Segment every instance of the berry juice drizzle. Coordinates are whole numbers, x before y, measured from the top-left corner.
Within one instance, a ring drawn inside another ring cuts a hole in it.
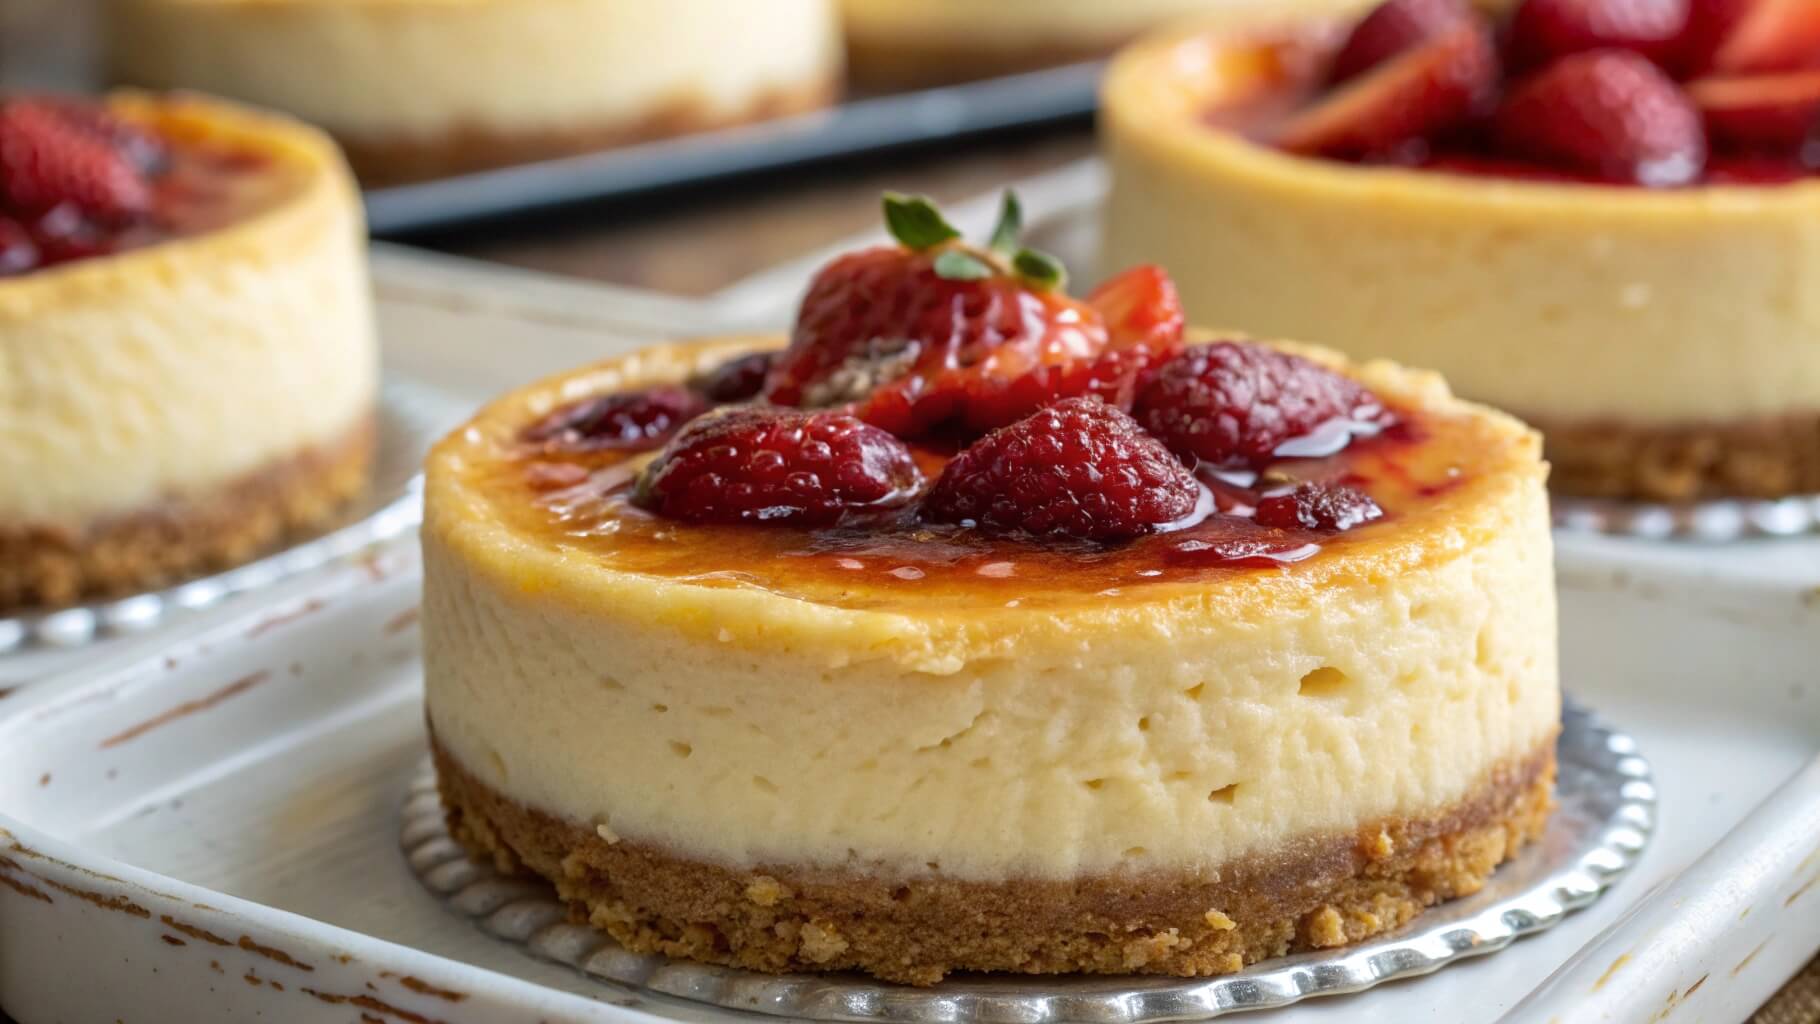
[[[1168,530],[1113,545],[989,536],[968,528],[922,523],[911,508],[816,531],[775,525],[705,526],[664,520],[630,504],[633,481],[648,456],[608,452],[558,454],[523,446],[495,464],[477,467],[500,512],[515,528],[615,569],[694,583],[756,586],[785,595],[852,608],[884,606],[914,593],[920,598],[948,595],[963,603],[1015,605],[1161,583],[1203,581],[1247,573],[1300,571],[1334,553],[1384,537],[1387,524],[1415,523],[1488,467],[1507,459],[1509,442],[1478,422],[1396,409],[1389,425],[1337,423],[1285,446],[1308,455],[1280,459],[1255,474],[1197,470],[1206,491],[1197,515]],[[1345,484],[1370,495],[1384,511],[1384,517],[1341,532],[1266,527],[1252,520],[1260,499],[1306,481]],[[915,445],[914,452],[927,480],[936,478],[953,450]]]

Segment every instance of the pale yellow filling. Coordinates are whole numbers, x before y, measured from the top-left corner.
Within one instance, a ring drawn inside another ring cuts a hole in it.
[[[347,136],[382,139],[434,136],[461,130],[505,132],[594,128],[680,111],[709,117],[741,115],[766,94],[833,78],[840,65],[838,30],[831,0],[305,0],[111,0],[113,62],[117,74],[131,83],[198,88],[282,109]]]

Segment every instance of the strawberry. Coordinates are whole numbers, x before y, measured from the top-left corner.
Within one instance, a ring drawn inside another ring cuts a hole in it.
[[[1416,46],[1459,26],[1470,23],[1476,17],[1464,0],[1385,0],[1356,24],[1330,66],[1327,82],[1331,86],[1355,77]]]
[[[900,244],[844,255],[818,273],[803,301],[790,345],[771,372],[764,395],[774,404],[820,407],[851,403],[858,416],[899,436],[914,437],[949,429],[974,434],[1010,423],[1058,397],[1085,393],[1128,394],[1148,352],[1165,352],[1181,334],[1181,311],[1172,286],[1159,271],[1139,269],[1110,283],[1086,303],[1063,294],[1064,271],[1053,259],[1018,245],[1021,210],[1009,194],[991,243],[983,248],[968,247],[928,201],[890,194],[885,202],[887,222]]]
[[[1820,70],[1742,77],[1708,77],[1688,84],[1687,94],[1703,115],[1706,130],[1715,148],[1801,157],[1804,149],[1820,140]]]
[[[1303,482],[1292,489],[1263,497],[1257,505],[1256,520],[1259,524],[1280,529],[1298,529],[1341,532],[1383,517],[1382,508],[1368,495],[1350,486]]]
[[[1698,180],[1704,168],[1707,144],[1699,113],[1680,87],[1644,57],[1626,50],[1598,50],[1564,57],[1523,82],[1507,98],[1494,117],[1491,133],[1503,154],[1616,182],[1658,186],[1684,185]]]
[[[1684,77],[1696,77],[1712,70],[1714,55],[1740,21],[1749,13],[1758,0],[1690,0],[1690,10],[1687,27],[1678,45],[1673,68]]]
[[[146,178],[115,142],[68,115],[59,101],[25,98],[0,103],[0,201],[12,213],[34,218],[68,203],[89,219],[111,226],[126,225],[151,213],[152,192]]]
[[[1420,157],[1433,138],[1466,123],[1486,105],[1498,82],[1498,61],[1489,31],[1475,23],[1449,30],[1353,79],[1288,119],[1275,142],[1293,153],[1344,158]]]
[[[1621,49],[1633,51],[1659,62],[1671,60],[1680,46],[1690,20],[1689,0],[1523,0],[1511,16],[1506,53],[1513,68],[1536,68],[1570,54],[1599,49]]]
[[[951,460],[923,503],[923,516],[930,521],[971,526],[984,532],[1101,541],[1117,541],[1152,532],[1193,513],[1202,492],[1190,473],[1159,441],[1145,434],[1128,415],[1092,397],[1076,397],[1059,402],[985,436]]]
[[[881,430],[842,413],[742,406],[700,418],[687,425],[643,471],[634,490],[633,502],[661,516],[697,523],[786,524],[811,527],[836,525],[857,516],[905,506],[922,485],[921,473],[904,443]]]
[[[1736,74],[1820,68],[1820,3],[1815,0],[1754,0],[1738,13],[1712,53],[1711,66],[1714,71]]]

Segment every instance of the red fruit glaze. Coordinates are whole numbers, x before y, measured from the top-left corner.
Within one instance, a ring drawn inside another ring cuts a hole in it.
[[[1675,59],[1690,21],[1689,0],[1524,0],[1513,13],[1509,26],[1506,52],[1509,65],[1514,69],[1535,69],[1569,54],[1607,48],[1633,51],[1657,62]]]
[[[1162,444],[1145,434],[1128,415],[1094,398],[1073,398],[1054,404],[1025,419],[987,435],[950,461],[924,503],[923,516],[931,522],[969,525],[990,534],[1019,533],[1037,537],[1114,541],[1140,536],[1191,515],[1202,493],[1192,476]]]
[[[71,118],[62,103],[35,99],[12,99],[0,104],[0,200],[10,212],[36,218],[66,203],[90,219],[118,227],[151,213],[153,192],[143,174],[122,149],[91,126]]]
[[[1293,153],[1343,158],[1404,158],[1412,147],[1423,151],[1431,140],[1468,123],[1488,102],[1498,81],[1498,61],[1488,29],[1475,23],[1452,29],[1343,84],[1288,119],[1276,135],[1275,144]]]
[[[1507,98],[1493,119],[1494,144],[1505,154],[1614,182],[1655,186],[1685,185],[1700,179],[1706,160],[1706,139],[1699,114],[1682,89],[1645,58],[1627,51],[1597,50],[1562,58],[1523,82]]]
[[[1464,0],[1387,0],[1375,8],[1354,27],[1329,68],[1327,79],[1330,86],[1353,78],[1416,46],[1459,26],[1471,23],[1477,17]]]
[[[1033,370],[1097,356],[1108,340],[1098,312],[1055,291],[1037,292],[1011,276],[956,281],[936,275],[933,253],[886,246],[840,257],[816,275],[803,302],[789,347],[771,374],[765,396],[775,404],[819,407],[854,402],[859,416],[900,436],[920,436],[968,419],[967,404],[975,399],[991,403],[1013,380]]]
[[[1272,460],[1279,446],[1336,419],[1370,418],[1380,412],[1378,403],[1358,382],[1303,358],[1255,344],[1220,342],[1191,347],[1160,367],[1138,395],[1134,411],[1138,423],[1179,455],[1220,467],[1257,467]]]
[[[1287,530],[1300,529],[1331,531],[1344,531],[1383,517],[1383,511],[1369,495],[1350,486],[1312,483],[1303,483],[1285,492],[1268,495],[1258,502],[1255,519],[1261,525]]]
[[[874,514],[906,504],[922,484],[921,472],[902,441],[847,414],[745,407],[697,419],[676,436],[639,477],[633,501],[663,517],[697,523],[786,524],[800,526],[832,526],[858,514]]]
[[[692,391],[676,386],[662,386],[649,389],[590,397],[557,408],[523,430],[522,439],[548,452],[580,452],[606,450],[640,451],[658,447],[686,423],[707,410],[707,403]]]
[[[1715,147],[1783,156],[1791,160],[1800,160],[1808,148],[1820,140],[1820,70],[1744,77],[1709,77],[1688,84],[1687,92],[1703,117],[1706,130]]]
[[[731,359],[691,379],[691,388],[717,404],[727,404],[745,401],[757,397],[763,390],[770,372],[776,363],[780,353],[768,351],[751,353]]]

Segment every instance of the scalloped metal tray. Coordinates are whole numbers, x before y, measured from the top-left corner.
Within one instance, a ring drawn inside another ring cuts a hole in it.
[[[988,1024],[1147,1024],[1283,1006],[1311,997],[1361,991],[1384,982],[1430,973],[1463,958],[1492,953],[1589,905],[1637,861],[1653,829],[1656,794],[1649,765],[1632,738],[1607,726],[1585,710],[1569,706],[1558,743],[1558,806],[1545,837],[1497,872],[1481,893],[1433,908],[1394,934],[1347,948],[1275,959],[1236,974],[1213,978],[960,976],[926,989],[885,984],[857,975],[778,976],[627,952],[598,929],[570,922],[564,905],[546,882],[502,876],[490,864],[470,859],[447,833],[431,767],[419,770],[403,809],[400,846],[419,881],[487,933],[599,979],[725,1008],[819,1021],[925,1024],[959,1020]]]

